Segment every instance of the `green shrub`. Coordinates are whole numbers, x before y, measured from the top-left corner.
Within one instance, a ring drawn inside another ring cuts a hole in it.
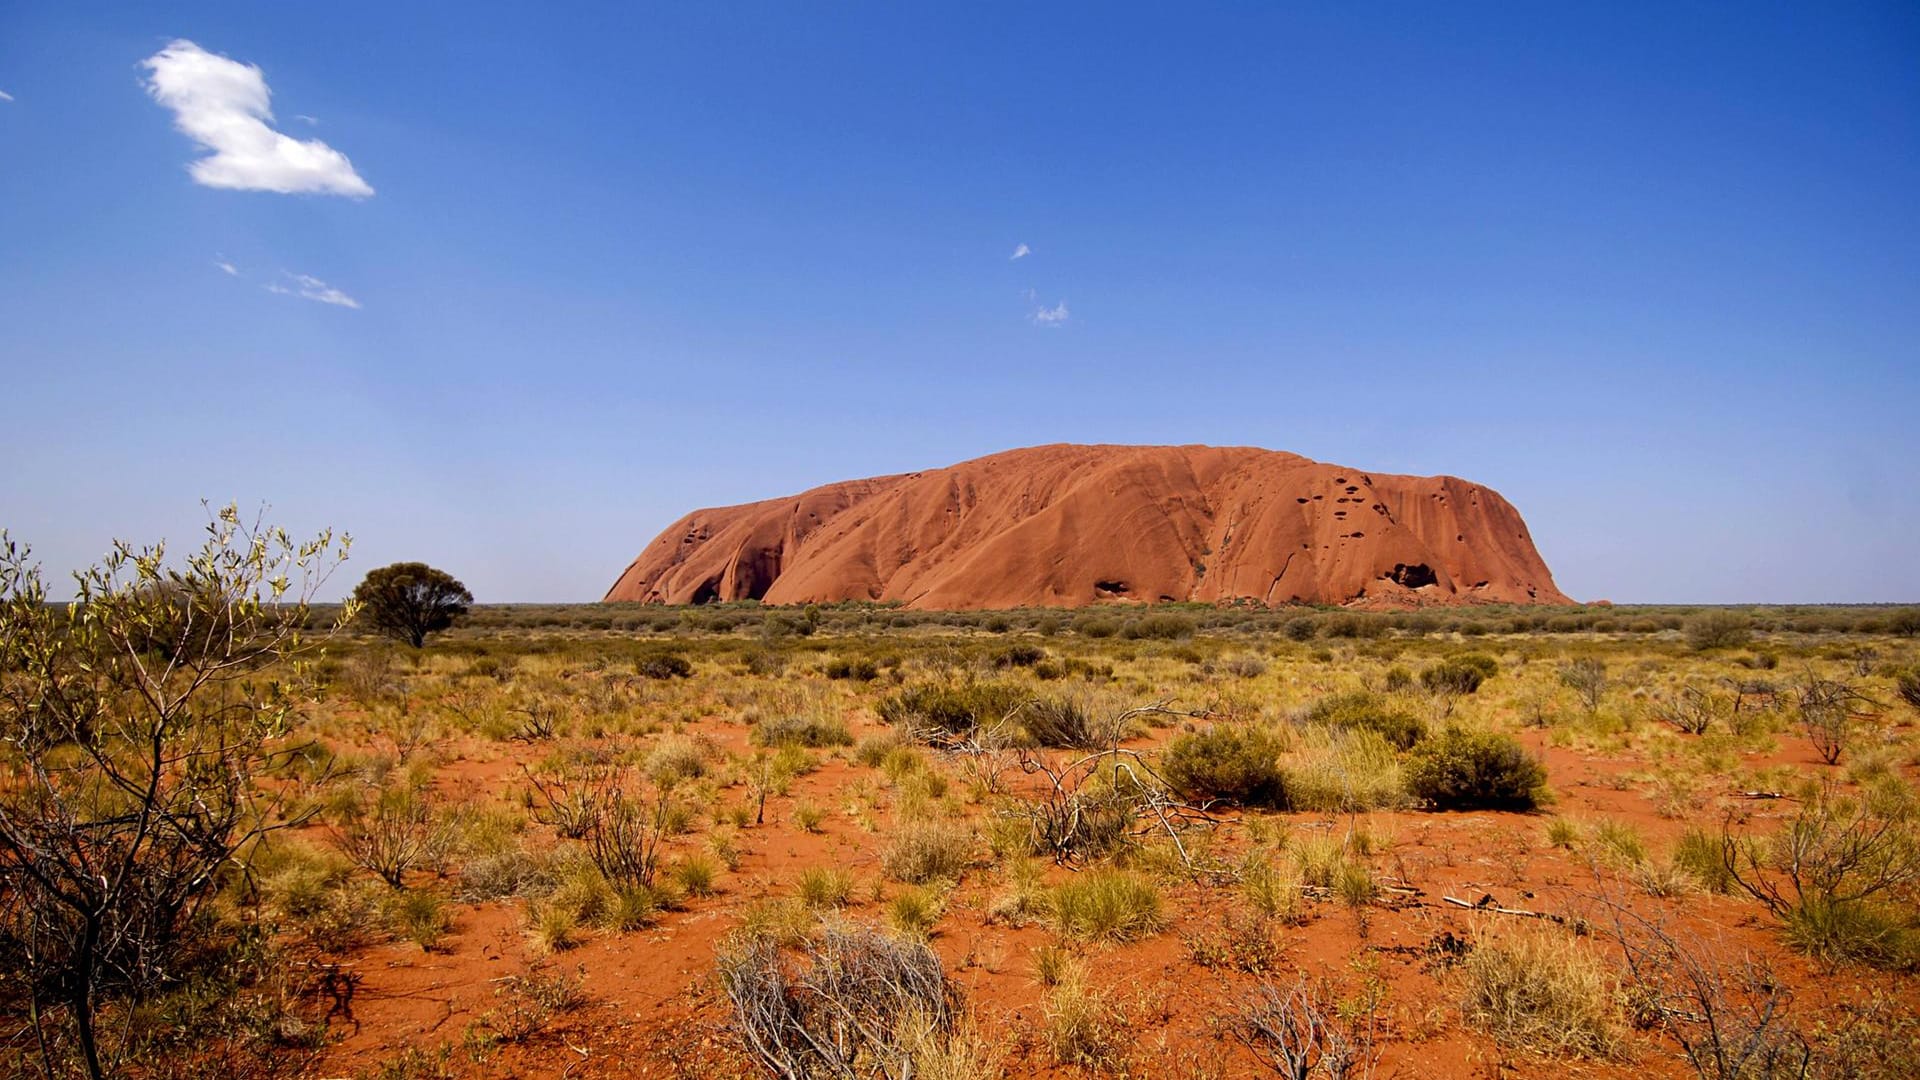
[[[1023,643],[1014,643],[1001,648],[993,654],[991,661],[996,668],[1032,667],[1047,658],[1046,650],[1034,645]]]
[[[1685,625],[1686,638],[1691,647],[1698,651],[1741,647],[1748,643],[1752,636],[1751,619],[1746,613],[1732,611],[1718,610],[1701,613],[1688,620]]]
[[[638,674],[644,677],[657,680],[665,680],[690,677],[693,671],[691,663],[682,655],[672,652],[656,652],[641,656],[635,662],[635,669]]]
[[[1399,750],[1408,750],[1427,735],[1425,724],[1418,718],[1403,710],[1390,708],[1373,695],[1362,691],[1325,697],[1314,703],[1306,713],[1305,721],[1339,729],[1374,731]]]
[[[1475,693],[1485,681],[1498,674],[1498,662],[1483,654],[1464,654],[1441,661],[1421,673],[1421,682],[1428,690],[1438,693],[1463,695]]]
[[[1409,792],[1438,809],[1532,809],[1546,800],[1546,772],[1543,765],[1533,757],[1512,737],[1498,733],[1449,728],[1441,737],[1424,742],[1414,749],[1405,767],[1405,781]]]
[[[1219,800],[1245,806],[1284,808],[1287,804],[1285,777],[1277,759],[1281,748],[1272,733],[1245,725],[1217,724],[1203,730],[1178,737],[1169,744],[1159,764],[1159,772],[1178,796],[1193,801]]]
[[[1094,940],[1127,941],[1147,936],[1158,930],[1164,922],[1161,894],[1149,880],[1124,870],[1105,868],[1088,871],[1058,886],[1052,896],[1052,912],[1056,929],[1063,935]]]
[[[863,657],[850,658],[836,656],[825,664],[823,671],[828,678],[836,680],[871,681],[879,676],[879,667],[873,660]]]
[[[1133,639],[1183,640],[1193,637],[1197,630],[1197,623],[1190,617],[1172,613],[1156,613],[1144,616],[1129,623],[1122,632],[1123,637]]]
[[[992,682],[967,682],[947,684],[928,684],[906,688],[882,700],[879,706],[880,716],[889,723],[917,728],[933,728],[950,734],[966,735],[982,724],[993,724],[1005,718],[1020,706],[1026,695],[1020,687]]]
[[[1120,624],[1114,619],[1095,616],[1084,616],[1074,621],[1073,628],[1075,632],[1085,637],[1098,639],[1111,638],[1121,631]]]

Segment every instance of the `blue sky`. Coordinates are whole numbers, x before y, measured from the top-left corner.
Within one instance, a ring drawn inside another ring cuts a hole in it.
[[[1498,488],[1521,509],[1564,590],[1578,597],[1653,602],[1920,601],[1920,10],[1908,3],[1771,5],[727,5],[39,4],[0,6],[0,365],[10,409],[0,432],[0,520],[56,573],[95,559],[113,537],[193,539],[203,498],[258,506],[298,529],[333,523],[357,537],[343,586],[383,562],[419,558],[454,571],[485,601],[595,600],[640,546],[682,512],[1056,440],[1262,445],[1375,471],[1459,474]],[[194,81],[257,65],[273,115],[238,120],[255,142],[208,148],[188,135],[195,117],[229,139],[233,105]],[[199,65],[142,66],[178,40],[195,43]],[[300,167],[249,157],[260,146],[306,155]]]

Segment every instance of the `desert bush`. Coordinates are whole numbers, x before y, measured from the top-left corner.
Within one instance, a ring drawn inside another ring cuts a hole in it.
[[[753,726],[750,736],[755,745],[770,747],[803,747],[818,748],[853,745],[854,740],[845,722],[837,718],[815,715],[799,716],[764,717]]]
[[[1074,620],[1072,627],[1075,633],[1088,638],[1101,639],[1113,637],[1121,631],[1121,624],[1112,618],[1101,616],[1082,616]]]
[[[1128,623],[1121,632],[1123,637],[1133,639],[1183,640],[1193,637],[1199,626],[1188,616],[1171,613],[1155,613],[1140,617]]]
[[[1803,806],[1775,835],[1764,840],[1726,837],[1722,845],[1723,864],[1734,885],[1762,903],[1783,922],[1788,942],[1799,950],[1830,961],[1854,961],[1901,970],[1920,964],[1920,931],[1914,930],[1912,913],[1898,907],[1920,880],[1920,846],[1906,817],[1883,814],[1868,801],[1840,794],[1830,785]]]
[[[1538,928],[1478,937],[1463,964],[1463,1011],[1468,1022],[1491,1033],[1499,1042],[1544,1053],[1606,1058],[1617,1056],[1624,1047],[1611,987],[1599,959],[1557,929]]]
[[[1005,801],[1001,807],[1002,816],[1026,824],[1027,854],[1048,856],[1059,864],[1099,857],[1124,843],[1145,798],[1152,796],[1135,781],[1111,776],[1103,765],[1117,755],[1092,755],[1076,763],[1058,767],[1033,759],[1023,759],[1036,770],[1045,773],[1051,783],[1033,796]]]
[[[1318,1075],[1334,1080],[1370,1077],[1379,1058],[1375,1016],[1346,1008],[1325,984],[1314,984],[1303,975],[1287,990],[1263,978],[1239,1009],[1232,1029],[1236,1038],[1277,1076],[1292,1080],[1311,1080]]]
[[[724,945],[717,958],[719,981],[733,1008],[733,1024],[755,1059],[779,1077],[915,1076],[915,1049],[948,1049],[960,1013],[959,1000],[938,957],[924,942],[905,940],[858,926],[829,921],[799,942],[792,961],[768,936],[739,935]]]
[[[1896,694],[1909,705],[1920,710],[1920,668],[1907,668],[1897,671],[1893,676]]]
[[[1017,642],[1004,646],[993,653],[990,659],[994,667],[1003,668],[1031,667],[1047,659],[1048,654],[1045,649],[1035,645]]]
[[[297,706],[296,688],[285,677],[314,645],[305,637],[312,593],[346,554],[329,532],[301,544],[279,529],[246,523],[232,505],[215,513],[202,546],[176,567],[159,547],[140,549],[118,540],[102,564],[72,575],[72,604],[50,604],[32,552],[0,533],[0,880],[0,1006],[19,1023],[6,1038],[21,1062],[39,1055],[45,1074],[101,1076],[164,1020],[136,1006],[200,973],[219,951],[208,937],[214,899],[234,875],[243,874],[260,837],[305,819],[260,780],[292,757],[283,741]],[[96,1023],[102,1007],[127,1004],[126,1020],[105,1031]]]
[[[372,793],[372,798],[363,803],[357,797],[338,815],[332,831],[337,845],[356,866],[373,873],[395,890],[404,888],[407,875],[417,870],[437,866],[452,842],[426,796],[403,782]]]
[[[636,658],[634,664],[636,674],[649,679],[664,681],[676,678],[689,678],[693,673],[692,664],[683,654],[670,651],[650,651]]]
[[[822,669],[827,678],[834,680],[848,680],[866,682],[874,680],[879,676],[880,668],[874,660],[864,657],[853,657],[837,656],[828,660]]]
[[[1277,738],[1263,729],[1240,724],[1219,724],[1176,738],[1167,747],[1159,763],[1159,772],[1176,794],[1191,801],[1222,801],[1245,806],[1283,807],[1287,806],[1286,778],[1278,762],[1280,747]]]
[[[625,769],[610,770],[589,791],[590,808],[583,835],[587,856],[604,877],[617,888],[654,887],[667,838],[681,831],[682,810],[669,788],[658,787],[648,790],[629,780]]]
[[[1808,677],[1801,683],[1796,696],[1801,728],[1827,765],[1837,765],[1851,742],[1853,728],[1871,701],[1849,682]]]
[[[1559,672],[1559,680],[1562,685],[1574,691],[1590,713],[1596,711],[1610,683],[1605,662],[1595,657],[1581,657],[1563,665]]]
[[[1053,696],[1028,701],[1017,713],[1020,730],[1033,746],[1095,750],[1116,744],[1126,734],[1124,722],[1098,716],[1085,700],[1071,696]]]
[[[907,687],[883,699],[878,708],[883,720],[912,732],[931,732],[937,735],[969,737],[980,727],[995,725],[1009,717],[1027,697],[1018,686],[986,682],[961,682]]]
[[[973,834],[965,825],[943,821],[916,821],[901,824],[895,831],[881,855],[882,870],[889,878],[909,884],[920,885],[943,879],[956,880],[970,863]]]
[[[1808,1040],[1788,1021],[1792,994],[1764,960],[1749,954],[1729,963],[1695,935],[1675,933],[1663,924],[1615,908],[1612,933],[1621,947],[1628,984],[1628,1002],[1636,1026],[1661,1029],[1678,1041],[1687,1060],[1703,1080],[1799,1080],[1808,1076],[1813,1052]]]
[[[1216,924],[1183,936],[1189,959],[1197,966],[1208,969],[1235,970],[1251,974],[1259,974],[1277,968],[1282,960],[1281,946],[1274,932],[1275,920],[1261,912],[1230,907]]]
[[[1730,724],[1736,703],[1702,686],[1689,684],[1681,687],[1677,692],[1657,697],[1651,707],[1654,716],[1683,734],[1698,735],[1705,734],[1717,722],[1723,726]]]
[[[1546,769],[1509,735],[1451,727],[1441,737],[1424,742],[1413,750],[1404,769],[1408,792],[1439,809],[1494,809],[1527,810],[1540,805],[1546,798]]]
[[[1376,732],[1397,749],[1407,750],[1426,736],[1426,728],[1422,721],[1403,710],[1391,708],[1374,695],[1363,692],[1354,692],[1323,697],[1312,704],[1303,715],[1304,722],[1345,730],[1361,730]]]
[[[523,974],[505,977],[495,988],[496,1006],[482,1014],[474,1024],[477,1040],[489,1045],[524,1043],[546,1029],[554,1017],[574,1011],[586,1003],[584,970],[571,976],[561,972],[547,973],[536,968]]]
[[[1421,684],[1432,692],[1448,695],[1466,695],[1475,693],[1485,682],[1498,674],[1498,663],[1490,657],[1475,652],[1448,658],[1421,671]]]
[[[1907,1080],[1920,1074],[1920,1016],[1906,1003],[1891,993],[1874,992],[1870,996],[1842,1004],[1836,1015],[1817,1024],[1810,1041],[1817,1047],[1815,1075],[1824,1080]]]
[[[1746,645],[1752,638],[1752,620],[1746,613],[1725,610],[1703,612],[1691,618],[1685,624],[1685,634],[1689,645],[1697,651],[1734,648]]]
[[[1151,935],[1163,925],[1162,901],[1159,891],[1149,880],[1128,871],[1112,868],[1102,868],[1087,871],[1055,887],[1051,899],[1053,921],[1057,931],[1066,936],[1095,940],[1128,941]]]

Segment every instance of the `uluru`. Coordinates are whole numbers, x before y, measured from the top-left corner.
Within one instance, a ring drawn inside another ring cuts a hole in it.
[[[1086,445],[1058,444],[1007,451],[937,469],[829,484],[784,498],[690,512],[652,540],[606,593],[604,601],[691,604],[752,599],[774,604],[846,601],[898,602],[917,609],[1073,607],[1112,601],[1298,603],[1398,607],[1477,603],[1566,604],[1516,508],[1489,487],[1451,476],[1420,477],[1374,473],[1278,451],[1245,447]]]

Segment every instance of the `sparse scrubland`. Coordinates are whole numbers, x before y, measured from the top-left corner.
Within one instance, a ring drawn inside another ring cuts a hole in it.
[[[1907,612],[1869,609],[1468,608],[1404,613],[1117,605],[1076,612],[912,612],[879,606],[481,607],[419,649],[394,644],[322,610],[204,604],[189,585],[273,591],[271,566],[236,563],[209,581],[136,580],[89,625],[39,601],[18,557],[7,563],[0,816],[0,1072],[24,1075],[235,1076],[1388,1076],[1910,1076],[1920,1073],[1919,643]],[[208,638],[167,619],[237,612]]]

